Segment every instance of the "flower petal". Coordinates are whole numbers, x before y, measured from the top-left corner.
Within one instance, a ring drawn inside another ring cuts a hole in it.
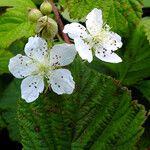
[[[25,46],[25,52],[28,57],[35,59],[39,61],[43,61],[46,56],[47,56],[48,52],[48,48],[47,43],[43,38],[37,37],[30,37],[27,44]]]
[[[112,32],[108,32],[108,38],[105,39],[105,41],[103,41],[103,45],[106,49],[115,51],[116,50],[122,47],[123,43],[122,44],[121,37],[116,33]]]
[[[21,88],[21,94],[23,99],[25,99],[25,101],[29,103],[32,102],[38,98],[40,93],[42,93],[44,89],[44,84],[43,77],[38,75],[34,76],[29,76],[22,81]]]
[[[59,44],[57,45],[56,45],[51,49],[50,54],[50,62],[51,66],[64,66],[69,64],[72,63],[75,57],[77,52],[75,48],[74,44]]]
[[[96,57],[103,61],[113,63],[118,63],[122,62],[122,59],[116,54],[112,51],[106,50],[105,48],[101,47],[100,47],[96,49],[95,54]]]
[[[90,34],[95,35],[101,31],[103,24],[102,15],[102,11],[99,9],[96,8],[94,9],[87,15],[86,20],[87,18],[86,22],[86,26],[88,30],[90,33]]]
[[[36,69],[36,67],[32,60],[29,58],[20,54],[19,54],[14,57],[10,59],[8,67],[10,72],[17,78],[23,78],[27,76],[32,74]]]
[[[89,45],[81,39],[79,38],[75,38],[77,39],[74,39],[76,49],[78,52],[80,56],[83,60],[86,60],[90,63],[93,59],[91,46]]]
[[[78,38],[79,37],[84,38],[88,37],[88,34],[85,27],[82,25],[78,23],[73,23],[65,25],[63,32],[68,34],[70,38],[75,39],[73,38]]]
[[[73,91],[75,87],[75,81],[74,83],[73,78],[70,71],[66,69],[56,69],[58,70],[54,70],[50,76],[49,80],[51,85],[52,90],[59,95],[67,93],[65,94],[71,94]]]

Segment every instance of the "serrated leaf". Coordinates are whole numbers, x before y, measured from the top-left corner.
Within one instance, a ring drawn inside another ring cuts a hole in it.
[[[0,6],[8,6],[12,8],[8,8],[6,13],[1,16],[0,17],[0,48],[4,48],[9,47],[10,44],[16,40],[21,38],[22,37],[28,37],[34,34],[34,30],[33,25],[30,24],[28,20],[28,10],[35,7],[34,3],[30,0],[24,0],[26,1],[20,0],[4,0],[0,1]]]
[[[13,54],[11,52],[4,50],[0,50],[0,74],[4,73],[8,73],[9,72],[8,69],[8,64],[11,57],[13,57]]]
[[[97,8],[102,9],[103,13],[104,22],[107,22],[112,28],[112,30],[117,32],[124,37],[126,37],[129,35],[130,31],[132,31],[139,22],[141,18],[142,12],[141,6],[142,0],[122,0],[124,1],[116,0],[106,0],[108,1],[100,0],[76,0],[60,0],[59,3],[60,6],[63,7],[64,12],[69,12],[69,14],[70,16],[66,18],[77,20],[78,19],[79,20],[85,17],[93,8]]]
[[[125,88],[119,87],[112,78],[101,75],[89,69],[81,62],[77,62],[74,64],[72,64],[71,70],[73,75],[76,82],[76,89],[74,93],[70,95],[59,96],[49,91],[46,95],[42,95],[39,99],[34,102],[29,104],[24,101],[20,100],[18,102],[18,116],[20,127],[20,131],[22,138],[22,142],[24,149],[57,150],[110,150],[108,149],[115,150],[134,150],[136,143],[143,131],[142,125],[145,119],[145,111],[143,106],[138,104],[135,101],[131,102],[131,95],[129,91]]]
[[[94,61],[94,64],[91,64],[91,67],[96,69],[97,71],[102,72],[107,71],[106,73],[111,76],[112,75],[117,79],[121,81],[124,85],[133,85],[142,80],[150,76],[150,47],[149,42],[146,37],[145,34],[143,26],[143,22],[141,22],[138,27],[134,30],[132,34],[131,34],[127,44],[126,44],[122,50],[122,51],[124,54],[122,57],[121,54],[119,54],[122,58],[124,60],[120,63],[116,64],[105,63],[99,60]]]

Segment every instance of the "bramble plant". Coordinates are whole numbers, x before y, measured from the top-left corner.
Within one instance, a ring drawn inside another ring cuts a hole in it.
[[[96,1],[92,0],[57,0],[4,0],[0,2],[0,34],[0,81],[1,85],[0,114],[0,129],[7,128],[11,139],[22,144],[23,149],[28,150],[131,150],[147,150],[150,146],[150,127],[148,123],[150,96],[150,83],[149,79],[150,75],[150,18],[146,17],[142,18],[142,0],[110,0],[106,1],[100,0]]]

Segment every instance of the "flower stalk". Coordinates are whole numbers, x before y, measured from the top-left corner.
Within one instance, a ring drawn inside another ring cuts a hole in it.
[[[54,13],[56,21],[57,22],[60,34],[63,38],[66,43],[71,44],[70,40],[67,34],[63,32],[64,26],[64,25],[61,19],[59,11],[55,5],[52,0],[48,0],[48,2],[52,5],[52,9]]]

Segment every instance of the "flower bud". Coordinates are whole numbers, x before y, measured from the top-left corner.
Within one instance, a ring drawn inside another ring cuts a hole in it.
[[[35,9],[31,9],[28,14],[28,17],[31,22],[37,22],[37,21],[41,16],[42,18],[42,14],[38,9],[34,8]]]
[[[41,4],[40,9],[43,15],[49,15],[47,14],[51,13],[52,9],[52,5],[46,0]]]
[[[40,18],[37,23],[36,30],[37,34],[39,34],[45,39],[50,40],[54,38],[58,31],[58,27],[56,22],[52,19],[50,17],[44,16]]]

